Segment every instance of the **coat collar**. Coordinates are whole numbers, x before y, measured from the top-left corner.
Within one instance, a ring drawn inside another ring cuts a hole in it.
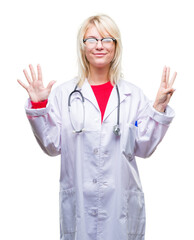
[[[80,90],[82,93],[85,99],[86,99],[92,103],[99,112],[100,112],[99,106],[93,91],[87,79],[86,79],[81,89]],[[114,86],[109,98],[104,115],[103,121],[108,117],[115,108],[117,108],[118,104],[118,97],[116,87]],[[131,89],[129,83],[123,80],[119,80],[118,85],[117,83],[118,87],[120,96],[120,105],[131,93]]]
[[[87,79],[85,79],[84,83],[81,88],[80,90],[82,93],[85,99],[87,99],[89,101],[95,106],[98,111],[100,111],[98,104],[98,103],[95,96],[93,91]]]
[[[118,96],[116,88],[116,86],[114,86],[114,87],[109,98],[104,115],[103,122],[118,106]],[[120,80],[117,84],[119,92],[120,98],[120,104],[131,94],[131,90],[129,84],[127,84],[124,80]]]

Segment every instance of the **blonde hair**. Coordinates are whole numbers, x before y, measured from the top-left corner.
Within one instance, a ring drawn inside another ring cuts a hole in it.
[[[119,29],[115,23],[109,16],[102,14],[101,14],[99,15],[92,16],[86,19],[81,26],[78,32],[77,39],[77,45],[78,67],[78,72],[79,86],[83,86],[82,85],[87,77],[88,78],[90,71],[89,67],[89,63],[85,55],[85,46],[83,42],[83,39],[86,32],[91,25],[94,25],[97,29],[100,34],[104,37],[106,31],[111,36],[116,39],[115,52],[115,54],[110,66],[109,75],[110,80],[112,84],[116,84],[121,76],[121,65],[122,49],[122,45],[120,33]]]

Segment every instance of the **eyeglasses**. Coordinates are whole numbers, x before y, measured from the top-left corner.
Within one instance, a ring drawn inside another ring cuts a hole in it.
[[[104,48],[105,47],[109,47],[114,43],[112,42],[116,42],[116,39],[114,38],[108,37],[106,38],[99,39],[95,38],[89,38],[83,39],[83,41],[86,45],[87,46],[91,48],[91,47],[95,47],[99,40],[100,40]]]

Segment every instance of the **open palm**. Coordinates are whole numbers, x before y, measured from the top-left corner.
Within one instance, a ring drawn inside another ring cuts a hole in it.
[[[51,89],[55,81],[51,81],[46,88],[44,87],[42,79],[42,75],[41,66],[39,65],[37,65],[37,71],[38,75],[36,78],[36,74],[32,65],[30,64],[29,66],[31,74],[31,79],[27,72],[25,68],[23,71],[25,76],[29,84],[29,85],[24,84],[21,80],[17,80],[22,87],[25,88],[28,93],[31,100],[31,101],[35,102],[39,102],[48,99],[48,97],[51,91]]]

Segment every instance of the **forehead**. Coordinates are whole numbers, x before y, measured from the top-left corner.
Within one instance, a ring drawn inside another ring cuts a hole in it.
[[[89,26],[86,31],[84,37],[92,36],[97,37],[101,37],[110,36],[110,34],[106,31],[104,27],[100,27],[100,29],[96,29],[98,28],[93,24],[89,25]]]

